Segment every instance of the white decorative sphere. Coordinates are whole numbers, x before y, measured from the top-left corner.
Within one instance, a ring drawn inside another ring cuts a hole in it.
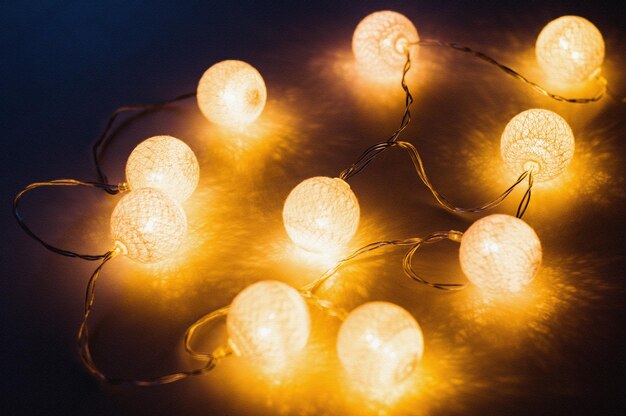
[[[350,313],[340,328],[337,341],[337,349],[339,358],[343,367],[347,373],[358,385],[367,389],[378,389],[391,387],[407,379],[415,370],[423,355],[424,345],[422,332],[416,320],[404,309],[394,304],[386,302],[370,302],[360,306]]]
[[[560,175],[567,167],[573,158],[575,146],[574,136],[568,123],[559,115],[551,111],[543,109],[531,109],[522,112],[512,118],[505,128],[501,138],[501,153],[507,167],[518,174],[530,169],[533,171],[533,178],[538,181],[545,181]]]
[[[226,126],[235,126],[249,123],[257,119],[266,104],[267,94],[266,88],[263,78],[257,70],[246,62],[235,60],[226,60],[213,65],[204,73],[199,82],[197,90],[197,99],[200,110],[208,120],[214,123]]]
[[[387,79],[391,77],[400,79],[406,60],[406,50],[409,49],[413,60],[416,56],[418,47],[410,44],[419,41],[417,30],[410,20],[400,13],[389,11],[379,11],[366,16],[357,26],[353,34],[352,47],[357,63],[363,71],[374,78]]]
[[[473,223],[463,235],[460,247],[460,261],[463,272],[471,282],[484,291],[493,294],[518,292],[534,278],[540,266],[542,258],[541,243],[534,230],[522,220],[512,216],[501,214],[495,214],[483,218]]]
[[[538,36],[535,49],[538,62],[544,71],[552,78],[569,83],[577,83],[586,81],[598,72],[603,62],[605,50],[603,37],[599,30],[590,22],[582,17],[574,16],[562,16],[552,21],[545,26]]]
[[[236,296],[231,305],[227,318],[227,330],[230,344],[236,354],[245,358],[262,368],[273,369],[283,367],[290,357],[299,352],[306,346],[310,333],[310,320],[308,308],[305,301],[297,290],[281,282],[268,280],[255,283],[247,287]]]
[[[149,138],[140,143],[131,153],[126,164],[126,175],[128,184],[131,190],[135,190],[143,188],[153,188],[161,190],[180,202],[184,201],[192,194],[196,187],[199,179],[199,164],[194,152],[182,141],[171,136],[163,135]]]
[[[305,180],[295,187],[288,196],[285,202],[283,210],[283,222],[288,235],[295,244],[307,250],[315,252],[327,252],[343,247],[352,239],[358,227],[360,212],[358,201],[348,184],[343,179],[324,177],[314,177]]]
[[[185,213],[176,201],[165,193],[153,188],[144,188],[127,193],[118,203],[111,216],[111,234],[116,243],[129,258],[146,263],[152,263],[160,261],[177,250],[186,234],[187,224]]]

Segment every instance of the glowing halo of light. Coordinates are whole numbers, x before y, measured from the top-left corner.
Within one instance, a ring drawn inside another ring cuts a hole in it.
[[[459,253],[460,264],[464,273],[471,282],[482,290],[489,294],[503,294],[519,292],[535,277],[541,264],[542,256],[541,242],[533,229],[521,219],[512,216],[501,214],[493,214],[478,220],[471,225],[462,237]]]
[[[194,192],[199,180],[199,166],[198,161],[194,153],[188,145],[179,139],[166,135],[162,135],[149,138],[140,143],[131,153],[126,164],[126,176],[128,184],[131,190],[146,188],[153,188],[161,190],[180,202],[185,201]]]
[[[360,214],[360,209],[357,198],[346,181],[338,178],[322,177],[313,177],[303,181],[292,190],[285,201],[283,209],[283,222],[288,235],[295,244],[306,250],[314,252],[326,252],[336,250],[344,246],[352,239],[358,227]]]
[[[519,175],[525,171],[532,169],[534,179],[540,182],[555,178],[565,170],[573,158],[575,147],[574,135],[568,123],[559,115],[551,111],[543,109],[531,109],[522,112],[513,117],[506,126],[501,137],[501,154],[505,163],[509,169]]]
[[[424,342],[421,328],[411,314],[399,306],[388,302],[369,302],[358,307],[351,312],[341,326],[337,339],[337,352],[342,366],[348,375],[359,387],[367,389],[381,389],[392,388],[407,379],[415,370],[422,357],[424,348]]]
[[[598,73],[604,60],[605,46],[602,34],[593,24],[586,19],[578,16],[562,16],[548,23],[542,30],[537,39],[535,49],[537,60],[541,68],[552,78],[568,83],[578,83],[586,81]]]
[[[186,234],[187,224],[185,213],[175,200],[160,190],[149,188],[143,188],[128,193],[118,202],[111,216],[111,234],[116,244],[127,257],[140,262],[153,263],[162,260],[177,250]]]
[[[291,357],[299,352],[306,346],[310,333],[310,318],[307,304],[297,290],[286,284],[278,281],[267,280],[255,283],[247,287],[238,294],[233,301],[227,317],[227,330],[229,338],[229,344],[236,354],[265,369],[271,370],[283,367]]]
[[[352,49],[358,66],[360,70],[375,79],[386,80],[391,78],[400,79],[403,67],[406,61],[406,51],[409,47],[412,59],[416,58],[418,47],[410,44],[419,41],[418,33],[412,22],[402,14],[391,11],[378,11],[367,16],[359,22],[354,32],[352,40]]]
[[[257,119],[264,109],[267,98],[267,90],[262,76],[254,67],[245,62],[237,60],[227,60],[215,64],[205,71],[198,84],[197,91],[197,100],[199,108],[205,117],[210,121],[217,124],[230,127],[247,124]]]

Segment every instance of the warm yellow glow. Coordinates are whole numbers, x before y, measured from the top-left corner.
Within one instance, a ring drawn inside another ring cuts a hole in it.
[[[342,325],[339,331],[337,343],[338,356],[346,372],[357,385],[366,389],[384,389],[391,388],[405,380],[414,372],[423,354],[424,344],[421,329],[413,317],[404,309],[394,304],[386,302],[371,302],[360,306],[351,312]]]
[[[419,41],[419,37],[416,29],[410,20],[400,13],[389,11],[381,11],[370,14],[358,24],[353,35],[352,48],[358,65],[361,70],[374,78],[383,79],[393,78],[399,80],[402,75],[402,69],[406,61],[406,49],[410,48],[412,59],[416,58],[417,46],[409,44]]]
[[[159,190],[151,188],[145,188],[127,193],[117,204],[111,216],[111,234],[116,243],[129,258],[142,262],[151,263],[160,261],[177,250],[186,234],[187,224],[185,213],[174,199]]]
[[[199,82],[197,90],[197,99],[200,110],[208,120],[217,124],[228,126],[235,126],[252,122],[257,119],[263,110],[267,97],[266,87],[263,78],[257,70],[246,62],[235,60],[226,60],[212,66],[204,73]]]
[[[530,109],[516,115],[506,126],[501,137],[501,154],[508,168],[519,174],[529,169],[533,169],[533,178],[538,181],[544,181],[554,178],[563,172],[572,160],[575,146],[573,133],[567,122],[560,116],[552,111],[541,109]]]
[[[287,233],[294,243],[307,250],[315,252],[327,252],[339,249],[347,244],[353,237],[358,227],[360,214],[358,200],[346,182],[339,178],[319,177],[314,177],[305,180],[295,187],[288,196],[285,202],[283,210],[283,221]]]
[[[501,214],[495,214],[483,218],[472,224],[462,237],[460,248],[460,262],[463,271],[470,281],[484,291],[491,294],[518,292],[532,280],[537,272],[541,263],[542,255],[541,243],[533,229],[522,220],[512,216]]]
[[[196,187],[199,179],[199,164],[194,152],[182,141],[171,136],[163,135],[149,138],[138,145],[131,153],[126,165],[126,178],[131,190],[146,188],[153,188],[161,190],[180,202],[184,201],[192,194]]]
[[[239,293],[232,302],[230,311],[227,317],[227,329],[229,337],[229,342],[236,354],[243,357],[265,369],[278,369],[284,366],[291,356],[301,351],[307,343],[310,333],[310,320],[308,308],[304,300],[297,290],[281,282],[275,281],[262,281],[249,286]]]
[[[582,17],[574,16],[562,16],[548,23],[540,33],[537,39],[535,50],[538,62],[544,71],[552,78],[569,83],[576,83],[586,81],[599,71],[604,58],[605,48],[603,38],[599,30],[590,22]]]

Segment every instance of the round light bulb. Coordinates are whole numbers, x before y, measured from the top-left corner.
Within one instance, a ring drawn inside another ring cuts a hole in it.
[[[566,169],[573,157],[575,146],[574,137],[571,129],[567,122],[560,116],[552,111],[541,109],[531,109],[522,112],[512,118],[505,128],[501,138],[501,153],[505,163],[509,169],[519,174],[527,170],[532,169],[534,179],[538,181],[545,181],[556,177]]]
[[[204,73],[199,82],[197,90],[197,99],[200,110],[208,120],[214,123],[227,126],[235,126],[249,123],[257,119],[266,104],[267,92],[263,78],[257,70],[246,62],[235,60],[226,60],[213,65]]]
[[[285,202],[283,210],[283,222],[288,235],[295,244],[307,250],[315,252],[326,252],[340,248],[349,242],[354,235],[358,227],[360,212],[358,200],[346,182],[339,178],[319,177],[314,177],[305,180],[296,186],[290,193]]]
[[[512,216],[501,214],[495,214],[483,218],[473,223],[463,235],[460,247],[460,261],[463,272],[471,282],[487,293],[511,293],[518,292],[532,280],[538,271],[542,258],[542,251],[540,241],[533,229],[522,220]]]
[[[236,296],[231,305],[227,318],[227,330],[229,338],[229,343],[236,354],[245,358],[258,366],[268,369],[276,369],[285,365],[289,358],[303,349],[307,343],[310,333],[310,320],[308,308],[303,298],[297,290],[281,282],[269,280],[258,282],[247,287]]]
[[[186,233],[187,227],[187,221],[183,210],[175,200],[166,194],[156,189],[150,188],[143,188],[128,193],[120,200],[113,211],[111,218],[111,234],[117,245],[131,259],[147,263],[158,262],[176,251],[180,245]]]
[[[143,188],[153,188],[161,190],[180,202],[184,201],[192,194],[196,187],[199,179],[199,164],[194,152],[182,140],[166,135],[152,137],[143,141],[131,152],[126,165],[126,175],[128,184],[131,190],[135,190]]]
[[[394,304],[386,302],[372,302],[361,305],[351,312],[343,323],[339,331],[337,342],[337,350],[340,361],[346,372],[358,385],[367,389],[378,389],[391,387],[407,379],[415,370],[423,355],[424,344],[422,332],[418,324],[411,314],[402,308]]]
[[[582,17],[574,16],[562,16],[552,21],[545,26],[538,36],[535,49],[538,62],[544,71],[552,78],[569,83],[577,83],[587,81],[599,71],[604,59],[605,47],[603,38],[599,30],[590,22]]]
[[[354,32],[352,40],[352,48],[358,65],[367,74],[374,78],[383,79],[392,78],[397,79],[402,75],[402,70],[407,60],[406,51],[409,47],[412,59],[416,58],[417,46],[410,44],[419,41],[417,30],[410,20],[400,13],[389,11],[379,11],[366,16],[357,26]]]

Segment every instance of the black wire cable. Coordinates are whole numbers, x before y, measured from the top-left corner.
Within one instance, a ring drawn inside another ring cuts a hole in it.
[[[30,184],[19,192],[13,200],[13,213],[20,227],[32,238],[37,241],[47,249],[57,254],[69,257],[79,258],[85,260],[94,261],[104,259],[108,253],[95,255],[83,254],[59,248],[48,243],[38,236],[28,227],[19,211],[19,205],[22,198],[27,192],[41,187],[54,186],[83,186],[99,188],[116,193],[118,186],[105,183],[80,181],[72,179],[60,179],[43,182],[38,182]]]
[[[87,321],[92,309],[95,298],[95,290],[97,281],[102,269],[106,263],[118,254],[118,250],[111,250],[104,255],[100,264],[94,271],[89,279],[85,296],[85,302],[83,318],[77,334],[77,340],[80,357],[82,362],[90,374],[102,382],[113,385],[128,384],[139,386],[152,386],[172,383],[189,377],[202,375],[212,370],[217,364],[221,357],[216,357],[209,354],[204,354],[202,359],[206,361],[205,365],[197,369],[177,372],[161,376],[142,379],[111,378],[107,376],[99,370],[94,361],[89,346],[89,334]]]
[[[115,135],[110,133],[115,122],[119,115],[131,111],[137,111],[144,112],[157,110],[174,103],[196,96],[196,92],[190,92],[165,101],[149,104],[134,104],[121,107],[113,111],[104,129],[99,138],[94,144],[92,148],[92,154],[98,177],[100,182],[107,183],[108,179],[102,168],[100,158],[102,151]],[[106,189],[104,190],[110,194],[117,194],[120,190]]]

